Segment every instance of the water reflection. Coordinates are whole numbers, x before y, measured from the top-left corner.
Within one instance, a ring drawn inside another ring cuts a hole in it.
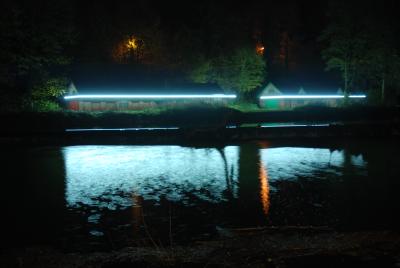
[[[124,208],[140,206],[140,199],[158,201],[162,198],[172,201],[180,202],[186,205],[192,205],[193,199],[216,203],[237,198],[244,200],[254,199],[254,193],[260,189],[260,198],[263,212],[267,214],[270,206],[269,193],[270,189],[269,182],[277,180],[293,180],[300,177],[313,178],[315,174],[322,171],[326,174],[342,174],[345,166],[350,165],[357,168],[354,172],[363,172],[366,164],[362,155],[354,156],[342,151],[326,149],[288,147],[270,148],[260,148],[256,143],[245,146],[228,146],[224,148],[192,148],[176,146],[74,146],[62,148],[66,170],[66,199],[69,207],[78,207],[84,205],[110,209]]]
[[[259,165],[259,169],[260,189],[260,198],[264,214],[267,216],[269,211],[270,206],[269,191],[270,191],[269,188],[268,176],[267,171],[262,162],[260,160]]]
[[[5,207],[2,217],[5,226],[0,233],[6,245],[23,241],[53,241],[57,239],[81,245],[85,235],[96,240],[110,236],[121,245],[130,245],[132,236],[139,241],[146,236],[143,227],[146,221],[148,228],[161,231],[153,235],[164,233],[167,240],[170,218],[172,222],[174,238],[183,237],[192,237],[197,230],[200,239],[204,233],[212,235],[215,226],[250,227],[265,225],[325,225],[359,229],[363,227],[399,228],[400,224],[396,213],[400,210],[398,142],[364,141],[299,143],[293,148],[286,144],[244,144],[237,146],[202,148],[193,148],[176,146],[88,146],[8,148],[2,151],[4,175],[0,198]]]
[[[285,147],[278,148],[264,148],[260,150],[261,160],[268,169],[269,180],[293,180],[300,177],[313,178],[318,173],[322,172],[325,174],[342,175],[347,156],[351,159],[350,165],[354,165],[358,168],[354,171],[361,173],[365,171],[366,163],[361,155],[357,156],[352,156],[345,150],[333,150],[321,148],[307,148]]]
[[[217,202],[226,200],[224,193],[229,192],[232,197],[236,195],[235,183],[238,178],[237,164],[238,160],[238,147],[230,146],[220,150],[207,148],[198,149],[176,146],[73,146],[63,148],[66,170],[66,198],[68,205],[74,207],[84,205],[112,209],[131,207],[133,203],[131,196],[133,192],[147,200],[159,201],[161,197],[173,201],[178,201],[188,205],[193,197],[211,202]]]
[[[143,213],[142,206],[142,201],[141,197],[135,194],[132,194],[133,203],[132,207],[133,223],[133,232],[135,235],[139,233],[141,224],[142,224]]]

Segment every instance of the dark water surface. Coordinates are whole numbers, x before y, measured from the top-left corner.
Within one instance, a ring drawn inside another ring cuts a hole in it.
[[[396,216],[400,211],[400,166],[399,143],[392,141],[366,140],[324,142],[266,142],[216,147],[146,146],[87,146],[2,148],[1,202],[2,206],[1,222],[2,247],[18,247],[35,244],[43,244],[68,249],[112,249],[131,245],[183,243],[196,240],[210,239],[224,234],[226,228],[297,225],[306,226],[327,226],[343,230],[399,229],[400,221]]]

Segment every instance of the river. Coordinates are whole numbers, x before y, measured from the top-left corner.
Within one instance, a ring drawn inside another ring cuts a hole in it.
[[[6,147],[1,151],[3,171],[1,193],[3,226],[0,233],[4,239],[3,247],[21,247],[29,245],[47,245],[70,250],[108,250],[132,245],[185,243],[193,241],[212,239],[218,236],[229,235],[228,229],[267,226],[324,226],[340,230],[399,229],[400,221],[396,216],[400,208],[400,158],[397,141],[353,140],[281,142],[261,142],[230,145],[184,146],[173,145],[153,146],[126,146],[102,145],[51,147]]]

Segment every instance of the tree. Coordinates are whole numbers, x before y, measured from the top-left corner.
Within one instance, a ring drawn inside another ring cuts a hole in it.
[[[362,61],[362,56],[366,48],[366,42],[365,38],[357,25],[351,23],[344,19],[345,20],[331,22],[321,35],[319,40],[327,44],[326,48],[322,51],[322,57],[326,63],[326,70],[331,70],[338,69],[342,76],[344,84],[344,93],[346,97],[348,96],[350,91],[355,87],[354,83],[359,73],[359,68]]]
[[[260,86],[263,82],[265,78],[266,65],[262,57],[257,54],[255,50],[247,47],[236,49],[233,53],[227,56],[223,56],[215,61],[215,67],[214,80],[224,89],[231,89],[242,94],[248,93]]]
[[[191,70],[189,73],[189,77],[193,82],[202,83],[207,83],[209,82],[218,84],[222,88],[226,90],[232,90],[243,96],[251,92],[262,84],[266,75],[266,64],[262,57],[256,53],[255,49],[248,47],[236,48],[232,53],[231,53],[211,59],[206,59],[202,58]]]
[[[27,110],[43,112],[48,111],[54,111],[61,110],[61,106],[59,104],[59,98],[64,95],[67,91],[68,81],[65,77],[49,77],[42,80],[42,82],[35,84],[28,94],[25,95],[24,102],[24,109]]]
[[[320,36],[319,40],[325,43],[326,47],[322,52],[322,57],[326,62],[327,70],[338,69],[341,73],[343,78],[345,95],[348,96],[350,91],[356,89],[369,90],[369,96],[379,100],[383,103],[386,98],[388,86],[392,87],[399,85],[400,77],[400,60],[397,40],[398,33],[397,23],[391,20],[397,16],[389,15],[392,11],[388,11],[387,8],[381,5],[375,5],[373,1],[365,1],[362,5],[348,2],[336,2],[331,6],[330,13],[330,22]]]
[[[366,56],[370,48],[370,27],[376,21],[371,21],[375,11],[372,1],[365,1],[362,3],[358,3],[351,1],[332,1],[328,10],[328,16],[330,20],[320,36],[318,40],[326,46],[322,51],[322,57],[326,63],[326,70],[333,70],[337,69],[342,75],[344,92],[346,99],[351,91],[356,90],[365,89],[367,83],[364,70],[367,63]]]
[[[391,94],[390,90],[396,88],[400,85],[400,62],[399,49],[397,41],[397,35],[396,23],[390,23],[381,13],[377,11],[374,13],[378,13],[375,17],[369,16],[368,24],[364,28],[364,30],[368,46],[363,56],[362,69],[361,67],[362,74],[367,81],[368,82],[370,99],[376,102],[384,103],[388,100],[387,96]]]
[[[29,3],[25,1],[5,1],[0,4],[0,8],[2,12],[0,19],[0,83],[4,91],[2,95],[27,96],[33,96],[33,89],[52,76],[58,76],[64,72],[72,60],[71,49],[76,37],[72,23],[73,15],[72,9],[67,1],[62,0],[55,3],[48,1],[42,1],[33,3]]]
[[[203,84],[207,83],[211,81],[212,68],[213,68],[211,60],[205,59],[204,56],[200,55],[197,60],[195,64],[194,68],[192,68],[188,75],[189,76],[189,80],[193,81],[195,83]]]
[[[393,43],[386,39],[378,36],[370,39],[371,46],[365,56],[365,64],[363,69],[363,73],[368,80],[370,87],[370,91],[375,98],[374,100],[385,104],[388,88],[400,85],[400,59],[399,52],[393,45]]]

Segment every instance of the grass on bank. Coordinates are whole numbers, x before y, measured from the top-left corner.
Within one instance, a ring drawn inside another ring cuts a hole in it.
[[[29,112],[0,114],[0,118],[6,129],[22,131],[39,130],[63,130],[67,128],[123,128],[146,127],[188,127],[197,128],[208,127],[217,128],[232,125],[238,126],[248,124],[298,122],[352,122],[389,121],[394,122],[399,121],[399,112],[396,108],[364,106],[357,105],[339,108],[316,106],[307,106],[288,111],[270,111],[258,108],[255,104],[232,104],[224,106],[211,104],[207,105],[202,104],[173,106],[162,106],[133,111],[97,112],[64,111],[54,112]]]

